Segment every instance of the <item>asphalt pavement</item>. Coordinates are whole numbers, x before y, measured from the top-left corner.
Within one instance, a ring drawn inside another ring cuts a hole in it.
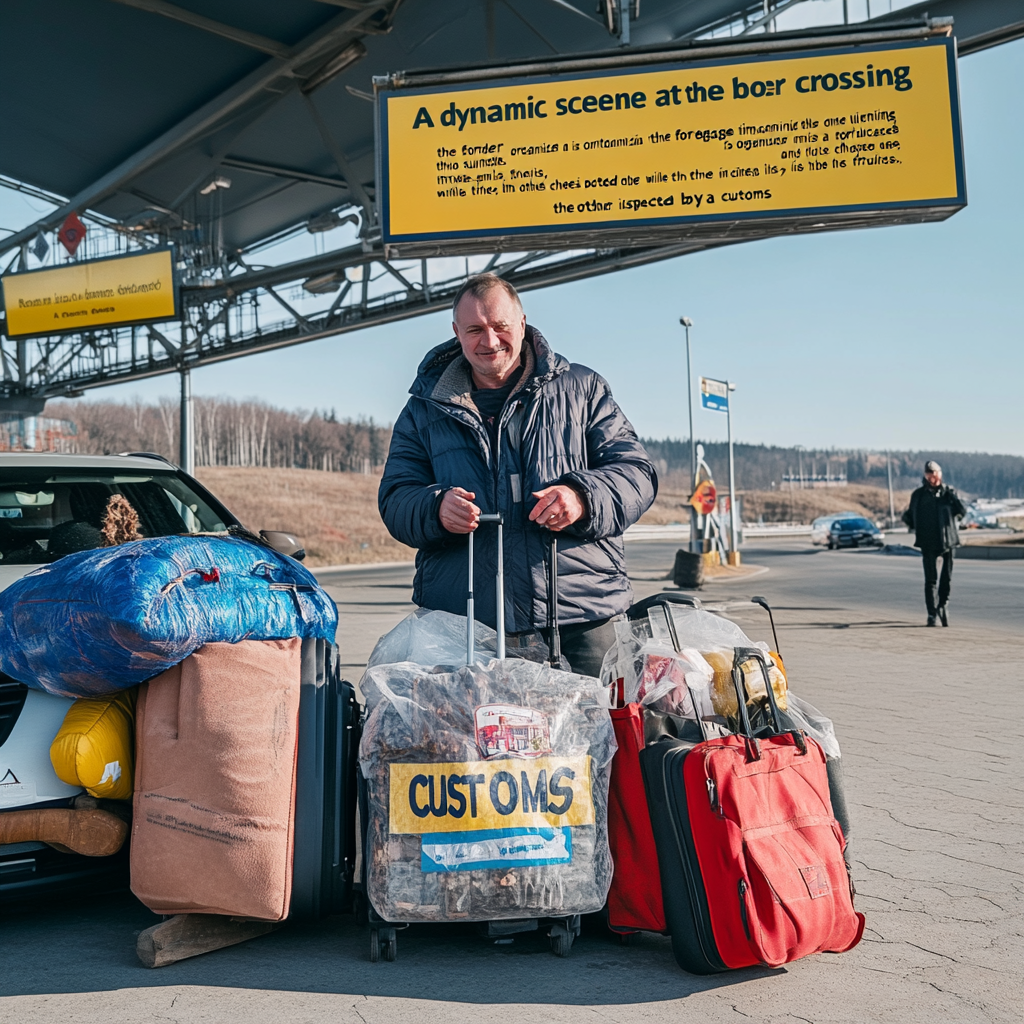
[[[792,689],[833,717],[843,749],[858,907],[868,918],[864,941],[848,954],[811,957],[778,970],[750,969],[710,978],[693,977],[675,967],[667,938],[650,934],[625,947],[590,920],[568,959],[555,959],[539,935],[497,947],[465,927],[415,927],[400,934],[397,963],[368,963],[367,936],[349,916],[282,930],[249,943],[150,972],[134,956],[135,933],[157,920],[128,895],[7,914],[0,924],[0,1020],[85,1022],[236,1021],[460,1024],[498,1017],[523,1023],[607,1020],[624,1024],[668,1021],[849,1022],[988,1024],[1021,1020],[1024,787],[1021,783],[1024,562],[962,561],[955,565],[950,629],[925,629],[919,557],[813,550],[804,538],[752,541],[744,550],[744,561],[768,567],[762,576],[706,586],[700,599],[738,621],[753,639],[770,639],[766,616],[748,598],[759,593],[773,602]],[[324,583],[340,605],[342,660],[355,678],[373,642],[410,609],[408,566],[324,574]],[[643,541],[627,547],[638,596],[664,588],[677,545]]]

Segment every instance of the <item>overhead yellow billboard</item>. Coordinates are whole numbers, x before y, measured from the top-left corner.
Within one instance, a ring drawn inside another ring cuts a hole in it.
[[[166,247],[135,255],[121,256],[8,275],[2,278],[7,335],[11,337],[50,334],[94,328],[177,319],[178,307],[172,248]]]
[[[724,220],[815,218],[824,214],[945,208],[942,217],[966,203],[959,118],[955,41],[945,38],[617,69],[429,87],[378,87],[381,215],[385,243],[512,236],[547,236],[607,230],[612,238],[628,230],[679,227]]]

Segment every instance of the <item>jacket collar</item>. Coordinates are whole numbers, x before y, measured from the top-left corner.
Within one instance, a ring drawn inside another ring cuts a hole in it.
[[[473,384],[469,365],[463,357],[458,339],[453,338],[429,351],[418,369],[417,377],[410,389],[412,395],[444,404],[456,405],[476,411],[471,395]],[[569,369],[569,362],[553,351],[539,331],[527,324],[523,346],[524,372],[512,394],[524,396]]]

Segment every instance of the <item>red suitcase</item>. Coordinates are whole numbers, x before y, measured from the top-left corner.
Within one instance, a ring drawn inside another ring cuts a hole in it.
[[[608,800],[608,829],[614,872],[607,900],[607,922],[612,931],[626,935],[641,930],[665,932],[666,925],[656,847],[646,799],[639,757],[644,745],[644,711],[640,704],[633,703],[610,710],[618,748],[613,759]]]
[[[687,971],[704,975],[757,964],[777,966],[816,952],[846,952],[861,940],[865,918],[853,908],[852,888],[843,855],[844,839],[831,807],[825,756],[819,745],[799,732],[782,732],[763,651],[738,647],[735,652],[733,675],[740,711],[739,733],[711,740],[666,736],[642,749],[640,756],[658,852],[666,918],[677,962]],[[761,665],[776,731],[755,737],[751,729],[739,666],[753,657]]]
[[[606,907],[606,918],[609,929],[626,939],[641,930],[667,933],[657,853],[640,762],[646,731],[663,732],[668,716],[652,713],[636,702],[610,710],[618,748],[612,762],[608,807],[608,829],[614,872]],[[628,611],[629,619],[644,619],[652,606],[680,604],[700,609],[702,604],[694,597],[677,593],[661,593],[640,601]],[[613,685],[613,700],[623,703],[623,679]]]

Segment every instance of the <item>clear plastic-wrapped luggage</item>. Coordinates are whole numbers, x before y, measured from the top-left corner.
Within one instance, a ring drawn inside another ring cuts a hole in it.
[[[360,747],[360,764],[367,784],[366,871],[368,896],[376,913],[386,921],[488,921],[565,916],[598,911],[605,903],[612,872],[607,833],[607,805],[610,764],[616,748],[606,693],[597,680],[527,661],[508,659],[438,673],[409,662],[369,667],[361,682],[368,712]]]
[[[659,594],[646,599],[632,609],[628,619],[616,623],[616,642],[604,659],[601,676],[606,685],[615,689],[624,704],[637,703],[651,710],[685,718],[700,717],[706,729],[728,728],[740,708],[730,679],[733,654],[729,646],[761,649],[767,656],[769,677],[784,727],[804,732],[820,744],[826,755],[833,808],[849,845],[850,821],[845,799],[840,747],[832,721],[790,690],[781,656],[762,642],[752,643],[736,623],[704,610],[696,599],[678,594]],[[741,665],[751,723],[756,729],[768,725],[765,712],[766,688],[759,666],[752,658]],[[750,600],[768,611],[774,636],[774,620],[765,598],[755,597]]]
[[[673,606],[672,615],[680,647],[677,652],[669,635],[661,605],[644,617],[616,622],[617,642],[605,657],[601,678],[609,685],[622,678],[624,703],[638,702],[655,710],[692,717],[689,690],[700,692],[709,689],[714,715],[733,718],[738,712],[736,693],[732,681],[733,650],[738,647],[762,649],[769,660],[769,678],[780,709],[787,710],[787,678],[781,657],[762,642],[753,643],[735,623],[702,609]],[[759,666],[752,658],[741,666],[749,702],[765,698],[765,685]]]
[[[410,662],[441,671],[453,669],[466,663],[467,621],[465,617],[444,611],[417,608],[378,640],[367,662],[367,669],[378,665]],[[474,646],[478,659],[487,662],[496,655],[496,631],[477,621],[474,625]]]

